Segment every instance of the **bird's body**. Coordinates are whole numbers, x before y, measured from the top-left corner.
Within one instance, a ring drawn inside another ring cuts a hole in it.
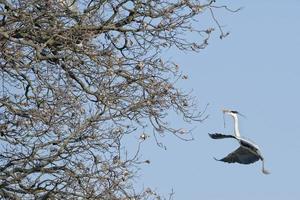
[[[238,121],[237,116],[238,112],[234,111],[225,111],[227,112],[233,117],[234,121],[234,129],[235,135],[228,135],[217,133],[213,134],[209,134],[209,136],[213,139],[219,139],[232,138],[238,141],[240,145],[236,150],[229,154],[225,157],[221,159],[217,159],[215,160],[231,163],[250,164],[260,160],[262,161],[262,171],[265,175],[270,173],[268,171],[264,169],[264,159],[262,155],[258,146],[252,142],[246,139],[241,137],[240,134],[238,126]]]

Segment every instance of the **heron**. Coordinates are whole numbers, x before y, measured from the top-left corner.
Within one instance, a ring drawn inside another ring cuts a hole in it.
[[[265,169],[264,164],[264,159],[262,155],[258,146],[254,143],[246,139],[241,137],[239,129],[238,119],[238,115],[243,116],[242,114],[237,111],[224,109],[223,111],[223,115],[227,114],[228,115],[232,117],[234,121],[234,135],[227,135],[219,133],[209,134],[209,136],[213,139],[219,139],[232,138],[238,141],[240,145],[237,149],[229,154],[225,157],[221,159],[218,159],[214,158],[215,160],[230,163],[250,164],[260,160],[262,161],[262,171],[265,175],[270,173]]]

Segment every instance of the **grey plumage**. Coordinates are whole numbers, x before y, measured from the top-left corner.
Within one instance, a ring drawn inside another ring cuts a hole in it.
[[[237,140],[240,144],[240,146],[234,151],[229,154],[225,157],[221,159],[216,159],[214,160],[230,163],[251,164],[259,160],[263,161],[262,162],[262,171],[265,175],[270,173],[268,171],[264,169],[264,158],[263,158],[257,145],[243,138],[237,138],[236,136],[230,135],[226,135],[218,133],[214,133],[216,134],[209,134],[209,136],[213,139],[219,139],[232,138]]]

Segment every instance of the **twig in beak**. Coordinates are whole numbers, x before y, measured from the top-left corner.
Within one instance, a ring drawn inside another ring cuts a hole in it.
[[[226,128],[226,126],[225,113],[223,109],[223,118],[224,128]]]

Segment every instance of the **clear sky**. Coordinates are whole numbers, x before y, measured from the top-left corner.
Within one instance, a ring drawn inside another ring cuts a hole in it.
[[[269,0],[262,1],[254,0],[249,1],[235,0],[228,5],[232,8],[244,7],[239,13],[230,13],[219,10],[215,12],[221,24],[225,25],[224,30],[231,32],[230,36],[222,40],[215,34],[208,47],[200,53],[189,53],[171,52],[170,57],[178,62],[188,74],[189,79],[179,86],[192,91],[198,99],[200,106],[204,107],[206,103],[210,104],[208,110],[209,118],[201,124],[196,124],[193,133],[195,140],[191,142],[180,141],[175,136],[167,136],[161,139],[167,147],[166,151],[156,146],[152,137],[149,141],[145,141],[142,151],[143,158],[151,160],[151,164],[144,167],[137,183],[142,182],[144,187],[150,186],[157,189],[159,193],[166,195],[173,189],[175,193],[175,199],[204,200],[264,200],[269,199],[276,200],[283,199],[300,200],[300,64],[300,1],[292,0],[287,1]],[[246,119],[240,118],[241,134],[255,141],[260,147],[266,161],[266,168],[272,173],[266,176],[261,173],[261,162],[249,165],[229,164],[215,161],[213,157],[221,158],[237,148],[237,142],[232,140],[213,140],[208,137],[207,132],[217,132],[232,133],[232,123],[231,118],[227,118],[227,128],[223,128],[222,108],[235,109],[246,115]],[[178,117],[174,116],[172,123],[180,123]]]

